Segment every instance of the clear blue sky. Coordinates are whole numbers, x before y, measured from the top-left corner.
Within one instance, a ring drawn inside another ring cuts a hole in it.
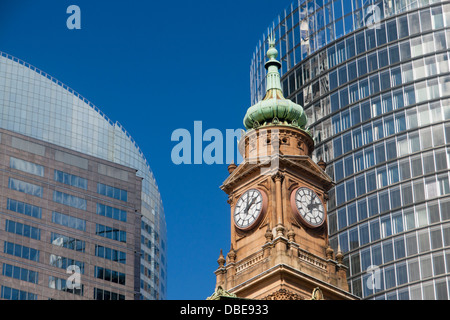
[[[257,43],[277,15],[290,4],[292,0],[225,0],[158,1],[38,0],[0,0],[0,50],[30,63],[65,83],[99,107],[112,121],[119,121],[134,138],[146,156],[157,180],[164,204],[168,230],[168,299],[204,299],[213,293],[219,250],[228,251],[230,243],[230,211],[226,195],[219,187],[228,175],[227,165],[174,165],[171,160],[171,150],[177,144],[171,141],[171,133],[178,128],[188,129],[193,136],[194,121],[202,121],[204,130],[215,128],[221,130],[243,128],[242,121],[246,110],[250,105],[249,68],[252,55]],[[67,7],[74,4],[81,8],[81,30],[70,30],[66,28]]]

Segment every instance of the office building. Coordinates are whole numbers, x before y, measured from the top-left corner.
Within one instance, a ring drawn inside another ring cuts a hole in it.
[[[340,249],[344,254],[344,262],[348,267],[347,278],[350,290],[355,295],[367,299],[448,299],[450,287],[450,196],[449,179],[450,157],[450,85],[449,63],[450,31],[450,3],[446,1],[413,0],[373,1],[351,0],[311,0],[295,1],[276,18],[257,45],[251,64],[250,72],[252,105],[262,99],[265,93],[264,55],[268,48],[267,34],[272,29],[277,39],[276,49],[280,52],[282,84],[284,95],[304,108],[315,143],[314,161],[322,159],[327,163],[326,171],[337,184],[329,191],[328,220],[330,243],[334,250]]]
[[[155,179],[143,153],[130,135],[118,122],[114,123],[89,101],[61,82],[33,66],[7,54],[0,53],[0,127],[6,144],[2,159],[3,188],[9,192],[2,194],[0,225],[2,229],[2,283],[6,278],[11,286],[6,289],[7,298],[15,298],[18,290],[15,274],[11,278],[10,266],[34,272],[39,276],[37,282],[30,286],[25,296],[40,299],[50,298],[43,287],[59,287],[65,278],[60,275],[55,281],[47,279],[52,254],[84,263],[82,278],[91,279],[100,273],[114,275],[118,272],[125,273],[126,284],[121,293],[112,290],[110,294],[105,286],[94,287],[85,285],[83,297],[90,299],[114,297],[129,299],[165,299],[167,278],[166,241],[166,227],[163,206]],[[6,220],[39,230],[40,239],[34,239],[9,231],[10,223],[6,227]],[[66,238],[84,241],[84,252],[60,248],[54,252],[55,245],[63,243]],[[17,250],[39,250],[39,261],[28,261],[9,252]],[[38,218],[11,211],[7,206],[15,203],[29,210],[36,210],[41,213]],[[34,189],[36,185],[41,197],[30,195],[20,196],[22,190]],[[34,147],[18,148],[24,144],[11,143],[14,139],[27,142]],[[80,187],[65,184],[65,181],[83,181]],[[86,230],[79,230],[65,224],[77,224],[85,225]],[[126,266],[110,259],[119,259],[126,254]],[[102,251],[106,255],[102,264],[96,265],[99,256]],[[14,167],[17,161],[19,167],[34,171],[25,173]],[[62,226],[51,219],[64,221]],[[102,237],[96,232],[108,234],[107,238]],[[73,208],[72,203],[84,208]],[[127,243],[122,241],[125,234]],[[67,163],[60,159],[69,159]],[[110,239],[116,246],[110,245]],[[134,261],[135,254],[139,261]]]

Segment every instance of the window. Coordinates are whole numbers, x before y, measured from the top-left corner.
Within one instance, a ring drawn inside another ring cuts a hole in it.
[[[126,222],[127,218],[127,212],[123,210],[109,206],[103,204],[97,203],[97,208],[96,213],[99,215],[121,221]]]
[[[407,155],[409,152],[408,147],[408,143],[407,136],[405,135],[401,136],[400,135],[397,139],[398,149],[398,156],[401,157]]]
[[[410,178],[411,177],[410,172],[410,164],[408,160],[408,159],[404,160],[401,160],[399,163],[399,168],[400,178],[402,181]]]
[[[439,125],[437,126],[433,126],[432,129],[433,140],[433,144],[435,147],[440,146],[445,144],[445,138],[444,129],[443,125]]]
[[[344,41],[340,41],[342,42],[337,43],[336,48],[337,60],[338,65],[346,60],[346,54],[345,45]]]
[[[9,178],[9,180],[8,187],[13,190],[14,190],[42,198],[43,194],[43,188],[40,186],[36,185],[16,179],[12,178]]]
[[[351,225],[357,222],[357,213],[356,204],[354,203],[351,204],[347,206],[347,211],[348,225]]]
[[[398,20],[398,37],[401,38],[405,37],[409,35],[408,26],[408,22],[406,14],[405,16],[399,17]]]
[[[86,220],[81,219],[71,216],[57,212],[53,211],[52,214],[52,222],[60,225],[75,229],[82,231],[86,231]]]
[[[349,87],[349,94],[350,104],[351,104],[359,100],[359,88],[357,82]]]
[[[444,27],[442,11],[441,5],[437,7],[433,7],[431,10],[431,18],[432,28],[434,29],[438,29]]]
[[[12,157],[10,157],[10,167],[14,169],[18,170],[35,175],[43,177],[44,175],[44,167],[31,162],[19,159]]]
[[[401,89],[394,91],[392,95],[393,97],[393,108],[395,109],[399,109],[404,107],[404,104],[403,93]]]
[[[388,211],[389,211],[390,207],[389,206],[389,195],[388,191],[384,191],[379,193],[379,212],[382,213]]]
[[[382,263],[382,258],[381,245],[377,245],[372,247],[372,264],[375,265],[381,265]]]
[[[367,50],[368,50],[372,49],[376,47],[376,43],[375,30],[373,29],[367,29],[366,32],[366,44]]]
[[[410,43],[409,41],[405,41],[399,44],[400,57],[401,61],[405,61],[410,59],[412,55],[411,52],[411,48]]]
[[[125,296],[121,294],[116,293],[101,289],[97,288],[94,288],[94,300],[125,300]]]
[[[394,87],[402,84],[402,74],[400,68],[401,67],[399,67],[391,69],[391,85]]]
[[[84,262],[79,261],[69,258],[61,256],[57,256],[54,254],[50,254],[49,264],[52,266],[62,269],[66,270],[70,266],[74,266],[78,267],[78,270],[80,274],[84,274],[85,266],[84,267]]]
[[[339,74],[339,85],[343,85],[344,84],[347,82],[347,69],[345,65],[342,67],[340,67],[338,72]]]
[[[76,208],[83,210],[87,210],[87,201],[84,199],[68,194],[58,191],[54,191],[53,194],[53,201]]]
[[[37,262],[39,262],[39,250],[32,248],[13,243],[5,241],[4,244],[4,253],[6,253],[18,257],[26,259]]]
[[[366,57],[363,57],[358,59],[358,72],[359,78],[367,73],[367,62]]]
[[[341,137],[338,137],[333,140],[334,158],[335,158],[339,157],[342,153],[342,141]]]
[[[386,160],[385,152],[385,148],[384,143],[382,143],[375,146],[376,162],[378,165]]]
[[[359,233],[360,239],[359,237],[360,243],[360,245],[365,245],[363,244],[369,243],[369,233],[368,224],[366,223],[364,224],[359,226]]]
[[[1,298],[5,299],[6,300],[35,300],[37,299],[37,295],[32,293],[1,285]]]
[[[346,232],[339,234],[339,244],[342,251],[344,253],[348,252],[349,248],[348,241],[348,236],[347,232]]]
[[[365,185],[365,178],[364,174],[359,176],[356,179],[356,188],[357,196],[361,196],[361,195],[365,194],[366,190]]]
[[[362,53],[366,51],[365,44],[365,36],[363,31],[355,35],[356,40],[356,42],[355,40],[357,54],[358,54]]]
[[[410,31],[410,35],[412,35],[416,34],[420,32],[420,26],[419,17],[417,13],[413,13],[413,14],[408,15],[408,20]]]
[[[349,240],[350,250],[352,250],[358,248],[359,244],[358,237],[358,229],[356,228],[354,228],[349,231]]]
[[[95,245],[95,255],[98,257],[121,263],[126,264],[126,253],[121,251],[102,246],[98,245]]]
[[[126,243],[126,231],[119,230],[119,229],[99,224],[96,224],[96,235],[110,239]]]
[[[367,193],[368,192],[372,191],[376,189],[376,182],[375,171],[372,170],[366,173],[367,189]]]
[[[397,208],[401,206],[401,202],[400,189],[401,188],[397,187],[390,190],[391,210]]]
[[[402,237],[398,237],[394,239],[394,247],[395,259],[397,259],[397,260],[402,258],[405,257],[405,245],[404,238]]]
[[[379,213],[378,208],[378,200],[377,195],[375,195],[368,198],[368,208],[369,216],[373,216]]]
[[[397,212],[392,214],[392,221],[393,233],[395,234],[400,233],[404,231],[403,226],[403,219],[402,214],[401,212]]]
[[[13,233],[29,238],[37,240],[40,240],[41,231],[40,229],[35,227],[10,220],[5,220],[5,231]]]
[[[386,26],[383,22],[382,24],[380,24],[375,28],[376,30],[377,45],[380,46],[386,43]]]
[[[395,129],[397,132],[401,132],[406,130],[406,122],[405,115],[402,111],[401,113],[397,113],[395,116]]]
[[[346,182],[346,191],[347,201],[349,201],[355,197],[355,187],[353,179],[351,180]]]
[[[389,61],[391,65],[396,63],[400,61],[400,54],[398,45],[394,45],[394,46],[389,47]]]
[[[370,54],[367,59],[368,63],[368,71],[371,72],[378,69],[377,55],[376,51],[375,53]]]
[[[410,256],[418,253],[417,245],[417,238],[415,233],[411,233],[406,235],[406,243],[407,255]]]
[[[386,159],[389,160],[393,159],[397,157],[397,147],[395,139],[392,139],[386,142]]]
[[[363,126],[363,142],[364,144],[368,144],[372,142],[373,141],[372,126],[370,124]]]
[[[55,289],[61,291],[72,293],[76,295],[84,296],[83,295],[83,284],[80,285],[80,287],[74,286],[74,288],[71,288],[67,287],[67,280],[65,279],[57,278],[53,276],[49,276],[49,288]]]
[[[41,219],[42,215],[42,209],[39,207],[29,204],[12,199],[7,198],[7,209],[16,212],[27,215],[28,216],[36,218]]]
[[[348,89],[349,88],[344,88],[339,91],[340,105],[341,108],[343,108],[349,104]]]
[[[380,74],[380,83],[381,91],[387,90],[387,89],[391,87],[391,79],[390,72],[388,69]],[[391,104],[392,106],[392,101]]]
[[[352,150],[352,137],[351,133],[346,133],[348,134],[343,135],[342,140],[343,148],[343,152],[346,153]]]
[[[97,193],[113,198],[127,202],[127,191],[122,189],[117,188],[103,184],[99,183],[97,185]]]
[[[82,189],[87,190],[87,179],[85,179],[81,177],[67,173],[61,171],[55,170],[54,173],[54,180],[68,185],[77,187]]]
[[[329,225],[328,223],[329,230],[329,234],[334,234],[337,230],[337,214],[335,213],[333,213],[328,216],[329,221]]]
[[[116,283],[123,285],[125,285],[125,274],[120,272],[109,269],[102,267],[95,266],[94,271],[94,277],[99,279]]]
[[[85,241],[77,239],[67,236],[55,233],[51,233],[50,243],[57,246],[80,252],[85,252],[85,248],[86,246]]]
[[[412,63],[409,63],[402,65],[403,79],[403,83],[405,83],[410,82],[414,80],[414,75],[413,70]]]
[[[360,99],[362,99],[370,95],[369,90],[369,85],[367,77],[366,79],[364,79],[359,82],[360,90]]]
[[[355,172],[358,172],[364,170],[365,166],[364,165],[364,161],[363,152],[361,151],[357,153],[356,153],[354,157],[355,159]]]
[[[386,25],[387,34],[388,42],[390,42],[396,40],[397,40],[397,29],[396,20],[394,19],[392,20],[387,22]]]
[[[358,201],[358,217],[360,221],[366,219],[367,217],[367,204],[365,199]]]
[[[401,186],[402,194],[402,201],[404,205],[407,205],[413,203],[413,200],[412,187],[410,183],[406,183],[408,184],[404,184]]]
[[[20,280],[25,281],[36,284],[38,283],[38,272],[31,270],[3,263],[2,275],[8,277],[14,278]]]
[[[393,247],[392,240],[387,240],[389,241],[384,241],[382,245],[383,247],[383,257],[384,263],[387,263],[393,260],[394,258]]]
[[[378,188],[380,189],[388,185],[388,181],[386,169],[384,166],[382,167],[377,168],[377,180]]]
[[[438,176],[437,181],[438,181],[439,195],[441,195],[442,196],[447,194],[450,193],[450,188],[448,176],[445,174],[443,175]]]
[[[332,90],[338,87],[339,86],[338,81],[337,71],[332,71],[334,72],[330,72],[329,77],[330,86],[330,90]]]
[[[366,103],[362,103],[360,107],[361,109],[361,120],[364,121],[365,121],[371,118],[370,103],[368,102],[364,102]]]

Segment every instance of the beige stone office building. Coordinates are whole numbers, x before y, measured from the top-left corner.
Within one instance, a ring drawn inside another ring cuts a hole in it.
[[[165,299],[167,294],[166,225],[161,198],[155,179],[144,155],[133,139],[118,122],[113,122],[91,103],[73,90],[44,72],[21,60],[0,51],[0,290],[0,299],[96,299],[100,300],[123,299],[150,300]]]

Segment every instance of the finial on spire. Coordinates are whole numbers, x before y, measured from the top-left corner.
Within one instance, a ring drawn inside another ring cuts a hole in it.
[[[277,65],[277,71],[281,66],[280,62],[276,60],[276,59],[278,55],[278,51],[275,47],[276,42],[275,37],[273,30],[269,33],[268,40],[269,48],[267,52],[266,53],[267,58],[270,60],[266,62],[266,67],[268,70],[269,65],[273,65],[273,64]]]

